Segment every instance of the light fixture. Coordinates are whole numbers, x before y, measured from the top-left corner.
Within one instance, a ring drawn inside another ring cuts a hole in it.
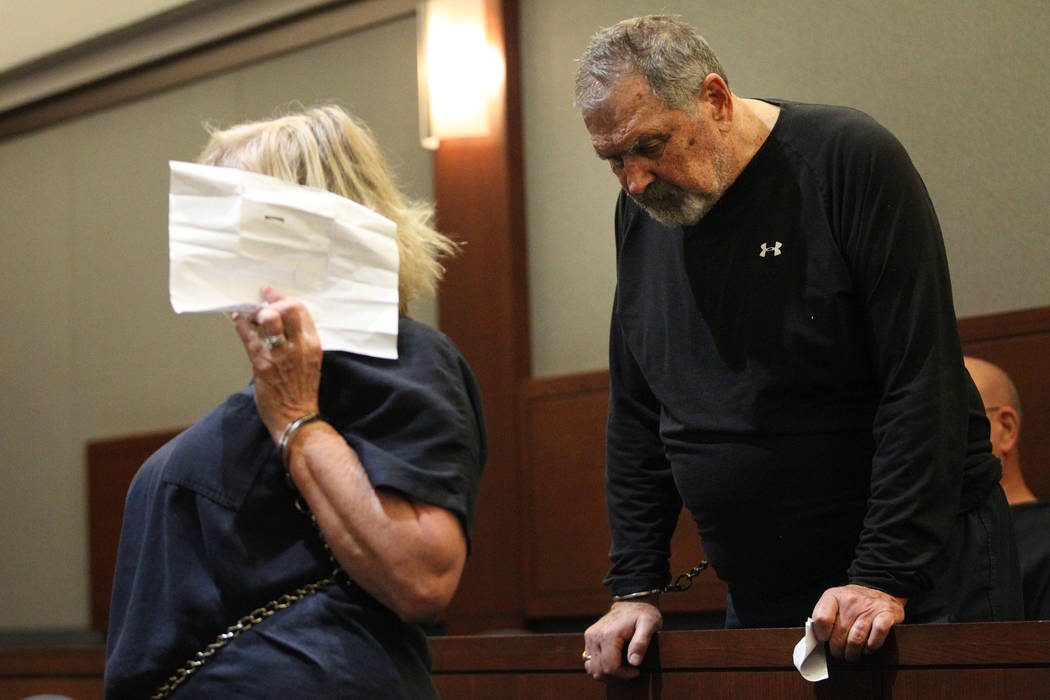
[[[486,31],[484,0],[428,0],[417,5],[417,48],[421,142],[427,149],[436,149],[441,139],[483,136],[489,133],[489,102],[500,86],[504,75],[504,65],[500,52],[489,43]]]

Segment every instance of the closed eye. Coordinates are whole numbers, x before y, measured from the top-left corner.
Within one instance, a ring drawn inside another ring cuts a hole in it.
[[[635,142],[632,146],[621,154],[603,154],[598,151],[597,156],[604,161],[608,161],[615,172],[624,168],[624,159],[630,156],[635,156],[653,161],[660,161],[671,135],[665,134],[657,135],[644,137]]]
[[[654,137],[642,140],[635,144],[630,150],[630,152],[651,160],[659,160],[662,156],[670,137],[667,134]]]

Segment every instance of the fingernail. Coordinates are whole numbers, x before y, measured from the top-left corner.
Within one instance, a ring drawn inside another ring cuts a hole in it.
[[[637,666],[642,662],[642,656],[636,653],[629,656],[629,661],[631,664]]]

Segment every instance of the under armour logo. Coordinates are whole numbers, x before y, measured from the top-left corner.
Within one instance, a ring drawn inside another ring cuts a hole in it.
[[[768,246],[766,243],[762,243],[760,247],[761,250],[760,257],[766,257],[767,252],[772,252],[774,256],[778,256],[782,254],[781,248],[783,243],[777,240],[773,246]]]

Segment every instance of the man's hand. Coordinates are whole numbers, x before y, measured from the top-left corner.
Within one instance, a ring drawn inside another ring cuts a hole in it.
[[[609,611],[585,632],[585,653],[591,656],[585,663],[585,670],[598,681],[610,678],[630,679],[640,675],[637,666],[641,664],[653,636],[662,626],[662,615],[656,604],[657,595],[642,600],[614,602]],[[628,643],[627,651],[628,667],[622,664],[624,643]]]
[[[857,661],[863,653],[873,653],[883,645],[892,626],[903,622],[905,617],[904,608],[908,599],[896,597],[878,590],[854,584],[829,589],[821,596],[812,613],[814,633],[819,641],[828,641],[833,658]]]

